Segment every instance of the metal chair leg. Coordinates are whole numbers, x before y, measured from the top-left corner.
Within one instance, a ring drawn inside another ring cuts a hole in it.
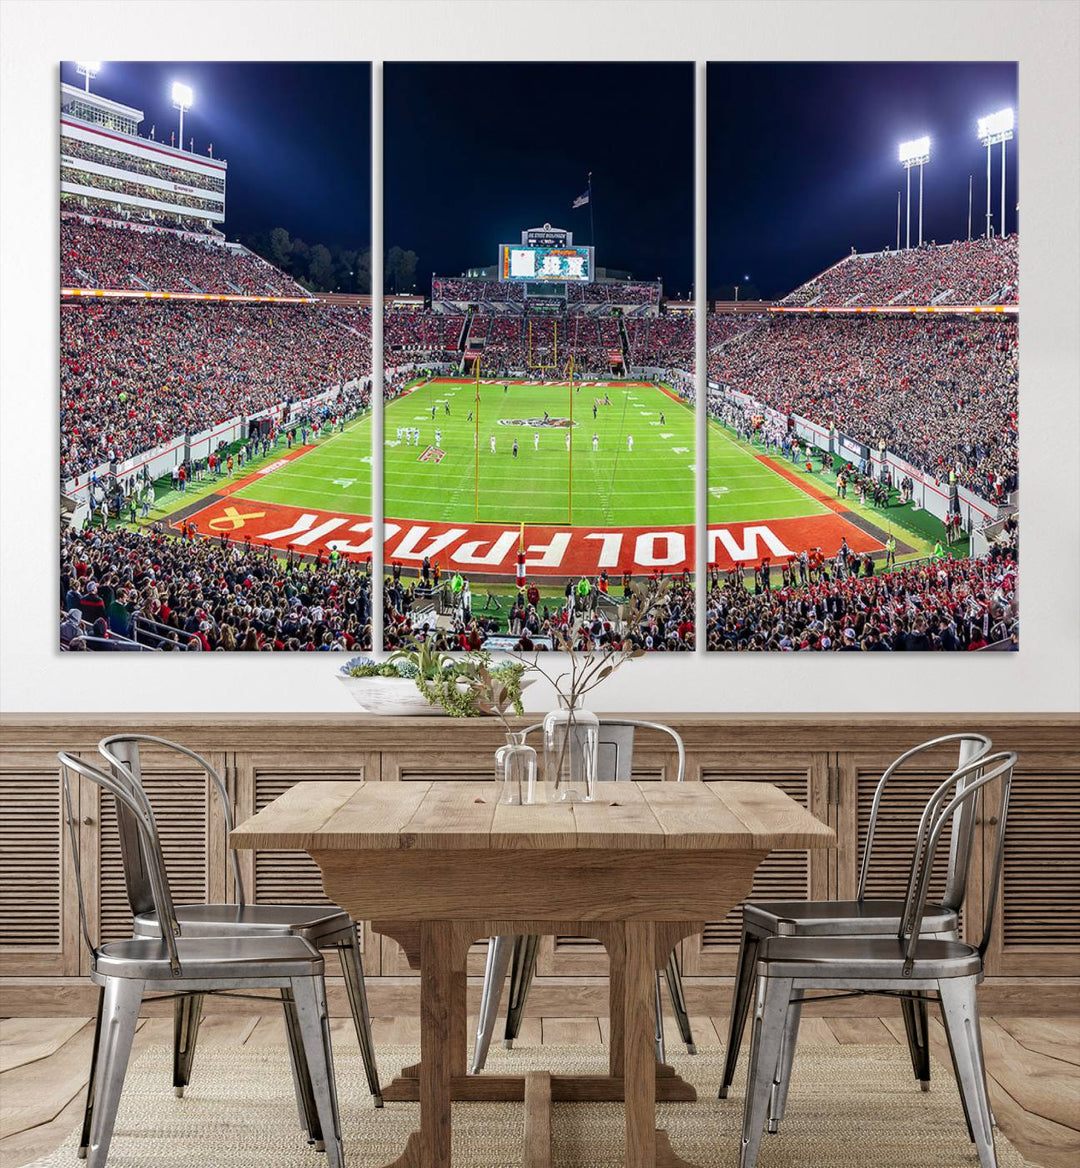
[[[339,954],[344,976],[346,990],[363,1061],[369,1089],[376,1109],[383,1106],[376,1056],[372,1037],[370,1015],[361,956],[358,926],[353,924],[351,943],[339,946]]]
[[[201,1019],[204,994],[191,994],[178,997],[174,1002],[173,1084],[176,1096],[181,1098],[190,1080],[198,1031]]]
[[[927,998],[922,994],[917,992],[911,997],[901,997],[902,1013],[913,1070],[923,1092],[930,1091],[930,1061]]]
[[[977,984],[974,976],[942,980],[939,984],[939,994],[960,1090],[979,1157],[980,1168],[997,1168],[997,1163],[979,1032],[979,1014],[976,993]]]
[[[96,1071],[102,1024],[102,1017],[104,997],[104,987],[99,987],[95,1029],[86,1099],[84,1107],[84,1116],[77,1157],[84,1160],[87,1156],[94,1104]]]
[[[767,1129],[770,1134],[776,1134],[785,1111],[803,1004],[803,991],[797,989],[792,994],[787,1013],[781,1053],[771,1094]]]
[[[308,1141],[322,1151],[323,1136],[313,1093],[307,1062],[304,1056],[302,1038],[299,1027],[294,997],[291,989],[282,989],[281,993],[286,1036],[301,1128],[307,1135]]]
[[[741,942],[728,1031],[728,1037],[722,1081],[718,1093],[718,1098],[726,1098],[734,1079],[747,1018],[754,1000],[755,989],[757,952],[760,946],[760,939],[751,933],[744,931]]]
[[[665,970],[665,977],[673,1010],[682,1041],[685,1045],[688,1054],[696,1054],[696,1049],[691,1028],[683,989],[680,966],[677,953],[673,950]]]
[[[660,974],[658,973],[655,978],[656,986],[653,995],[653,1012],[656,1016],[656,1034],[654,1040],[656,1044],[656,1061],[661,1064],[664,1060],[664,1001],[660,994]]]
[[[94,1087],[94,1102],[87,1158],[88,1168],[105,1168],[143,994],[144,981],[111,977],[105,981],[102,1009],[102,1022],[99,1039]]]
[[[304,977],[292,979],[292,991],[304,1058],[324,1139],[327,1158],[327,1168],[344,1168],[344,1158],[324,984],[321,978]]]
[[[537,952],[540,938],[534,935],[516,937],[510,972],[510,984],[504,1041],[504,1047],[509,1050],[519,1033],[523,1018],[525,1002],[535,970]]]
[[[489,940],[472,1064],[472,1073],[477,1074],[483,1070],[495,1027],[502,989],[514,950],[516,938],[512,935],[493,936]]]
[[[739,1162],[740,1168],[755,1168],[781,1053],[793,983],[792,979],[768,978],[759,978],[751,1042],[750,1061],[744,1106],[743,1127]]]

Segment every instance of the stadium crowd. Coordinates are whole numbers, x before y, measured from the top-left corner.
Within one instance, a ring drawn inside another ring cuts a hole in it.
[[[235,251],[207,238],[194,239],[169,231],[147,231],[113,226],[72,215],[61,216],[61,286],[128,289],[135,287],[166,291],[196,291],[227,294],[307,296],[311,294],[250,251]]]
[[[563,605],[543,604],[536,583],[527,583],[509,603],[505,623],[486,607],[479,611],[471,599],[458,610],[448,628],[440,628],[417,613],[430,613],[418,591],[419,580],[405,580],[396,569],[384,582],[384,647],[390,650],[423,640],[442,652],[481,648],[491,635],[516,637],[513,648],[524,653],[552,646],[554,634],[573,635],[575,646],[585,651],[606,651],[628,642],[648,652],[676,652],[694,650],[695,614],[694,588],[689,574],[669,579],[669,589],[637,628],[628,633],[619,626],[611,606],[605,605],[609,584],[606,574],[594,579],[566,580]]]
[[[750,591],[740,573],[712,573],[707,598],[707,645],[712,651],[975,651],[1002,641],[1016,649],[1019,633],[1016,583],[1018,560],[1015,521],[1009,532],[992,547],[987,557],[951,559],[942,557],[878,574],[869,558],[855,559],[849,568],[827,560],[806,584],[805,573],[785,567],[780,586],[765,587],[761,572],[755,574],[755,589]]]
[[[526,298],[524,286],[521,282],[489,279],[432,277],[432,301],[448,301],[471,304],[502,303],[523,304]],[[636,306],[659,305],[662,289],[659,282],[608,281],[587,283],[566,282],[567,301],[569,305],[617,305]]]
[[[70,306],[61,309],[61,478],[66,479],[106,462],[121,461],[183,433],[198,433],[237,415],[248,416],[270,406],[295,402],[370,375],[370,312],[353,308],[316,305],[264,305],[120,302],[102,305]]]
[[[989,302],[1018,304],[1018,237],[1014,234],[1003,237],[981,238],[942,245],[927,244],[919,248],[851,255],[783,298],[780,304],[826,306],[851,304],[880,305],[891,304],[928,305],[940,296],[945,304],[975,305]]]
[[[463,328],[468,319],[467,347],[482,346],[482,370],[493,377],[537,367],[562,370],[573,354],[575,375],[608,377],[620,363],[611,354],[625,355],[623,331],[629,344],[629,364],[692,371],[694,366],[694,323],[692,314],[616,318],[613,314],[589,315],[578,313],[471,316],[412,309],[392,309],[385,313],[385,345],[397,364],[411,356],[433,358],[438,354],[450,362],[460,359]]]
[[[775,316],[710,352],[709,375],[718,384],[746,393],[784,414],[798,414],[826,428],[831,426],[876,450],[883,443],[889,450],[944,482],[951,476],[986,499],[1002,495],[1017,484],[1018,336],[1016,320],[949,317],[827,317]]]
[[[320,556],[310,564],[291,554],[282,559],[269,550],[208,539],[172,539],[156,526],[138,531],[90,529],[65,531],[61,536],[60,637],[62,651],[115,651],[137,631],[140,643],[151,643],[165,651],[347,651],[371,648],[371,565]]]

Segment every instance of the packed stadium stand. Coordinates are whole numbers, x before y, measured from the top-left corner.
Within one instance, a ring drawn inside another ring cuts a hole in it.
[[[371,644],[371,567],[344,560],[303,565],[291,555],[282,561],[272,551],[208,540],[167,538],[159,529],[131,530],[87,528],[80,532],[69,530],[61,536],[61,604],[60,645],[64,651],[131,651],[139,647],[161,651],[306,651],[368,649]]]
[[[368,375],[370,368],[370,311],[346,306],[227,304],[137,302],[65,306],[61,312],[61,477],[65,480],[99,465],[127,459],[180,434],[197,433],[236,415],[246,416],[281,402],[293,403]]]
[[[61,218],[61,283],[63,287],[155,291],[174,291],[256,296],[310,297],[310,293],[254,253],[205,235],[198,236],[163,228],[143,229],[68,213]]]
[[[725,651],[968,651],[1013,642],[1018,633],[1016,540],[982,558],[943,559],[870,576],[829,571],[816,583],[751,591],[738,582],[713,581],[707,596],[708,648]]]
[[[826,428],[833,426],[875,450],[883,442],[892,451],[941,480],[955,469],[959,482],[987,499],[1017,486],[1018,364],[1018,327],[1015,320],[956,317],[784,316],[770,317],[709,353],[710,379],[719,385],[750,394],[779,413],[806,417]]]
[[[1018,236],[981,238],[942,245],[928,244],[918,248],[862,254],[853,253],[785,297],[780,304],[818,307],[853,305],[966,305],[1018,303]]]

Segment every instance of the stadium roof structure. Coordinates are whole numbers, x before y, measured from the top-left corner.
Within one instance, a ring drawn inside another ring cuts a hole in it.
[[[61,82],[61,109],[63,113],[97,125],[102,125],[135,136],[144,116],[143,111],[106,98],[98,94]]]

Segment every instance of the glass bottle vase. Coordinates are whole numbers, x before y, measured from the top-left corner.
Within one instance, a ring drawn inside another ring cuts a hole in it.
[[[592,712],[583,708],[579,699],[572,702],[560,695],[558,707],[547,714],[543,722],[545,788],[548,802],[592,802],[596,797],[599,718]]]
[[[499,803],[511,805],[533,804],[536,800],[536,785],[538,762],[536,750],[525,742],[525,732],[506,732],[506,743],[495,752],[496,774],[496,798]]]

